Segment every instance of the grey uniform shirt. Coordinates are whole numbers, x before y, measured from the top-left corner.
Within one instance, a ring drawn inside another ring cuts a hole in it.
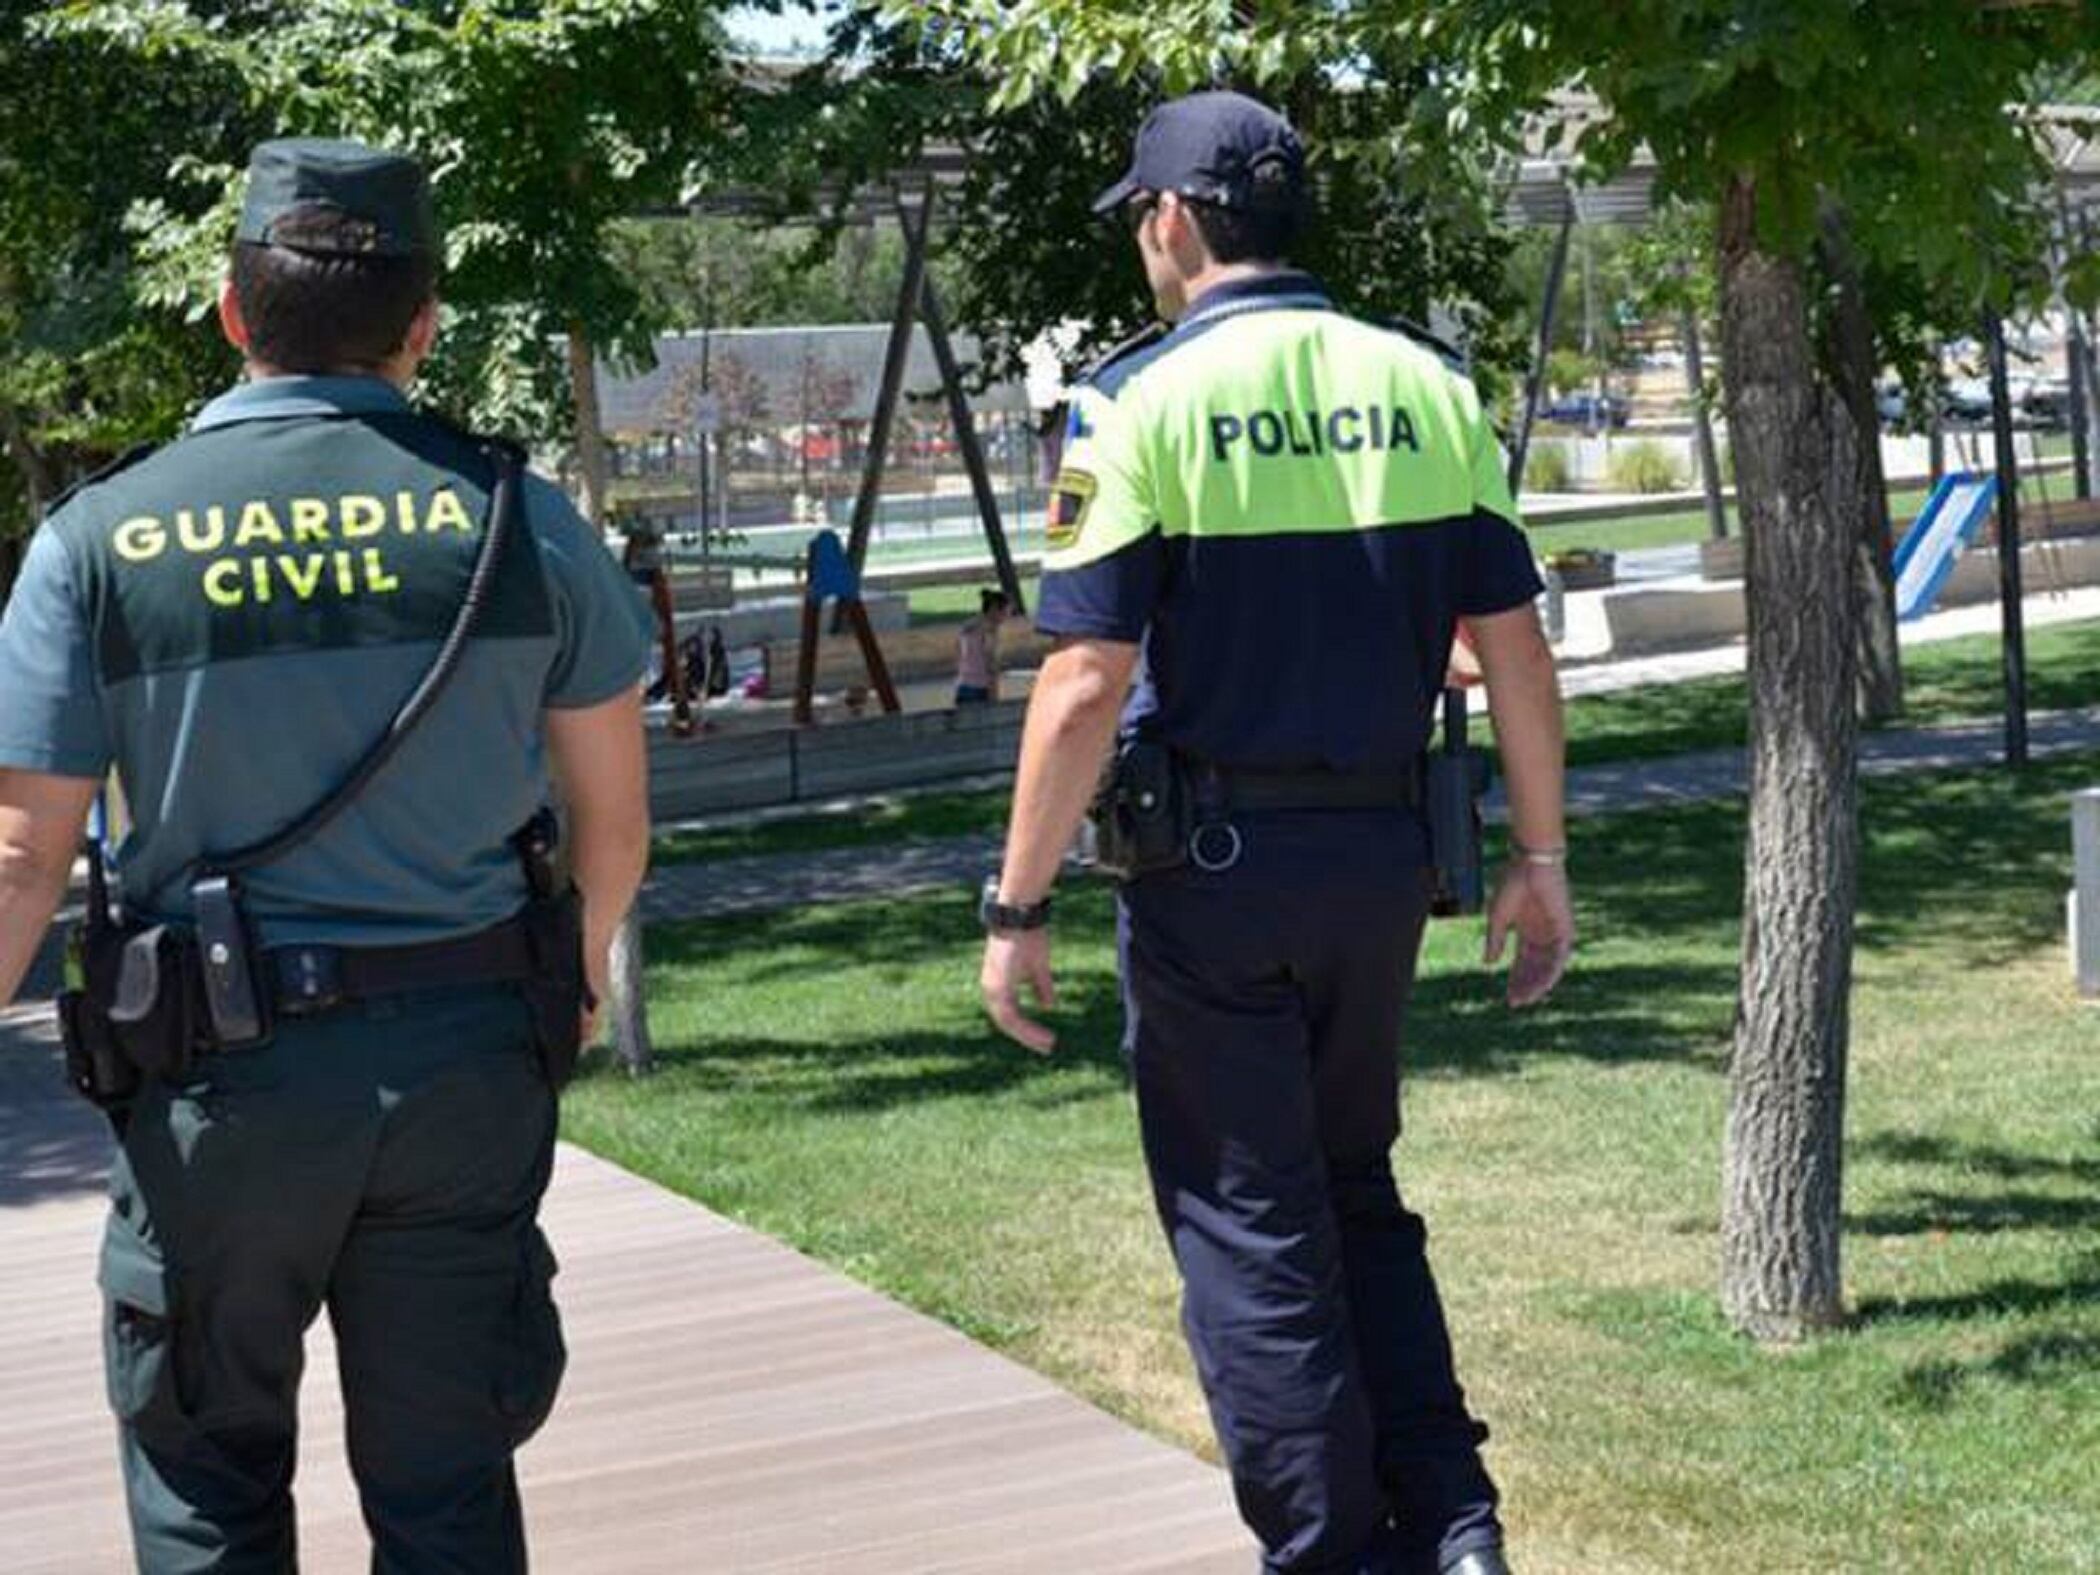
[[[430,664],[456,612],[484,528],[494,468],[485,448],[441,422],[416,414],[392,385],[372,378],[285,377],[245,384],[207,405],[185,438],[70,495],[37,532],[0,626],[0,766],[84,778],[118,770],[133,823],[116,856],[128,903],[146,917],[181,919],[196,861],[267,837],[325,795],[371,747]],[[266,943],[400,944],[464,933],[508,917],[526,894],[508,839],[549,792],[543,713],[604,703],[640,681],[649,625],[631,583],[557,487],[530,476],[482,628],[437,707],[361,797],[311,842],[244,879]]]

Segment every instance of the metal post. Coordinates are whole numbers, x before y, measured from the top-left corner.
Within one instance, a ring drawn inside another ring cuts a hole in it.
[[[1696,310],[1688,307],[1681,315],[1687,385],[1692,402],[1710,536],[1715,540],[1725,540],[1728,535],[1728,520],[1722,489],[1722,482],[1710,410],[1706,395],[1701,340]]]
[[[695,420],[698,473],[697,524],[699,532],[703,569],[710,561],[710,515],[713,491],[711,455],[712,441],[704,420]],[[705,408],[711,398],[711,367],[712,299],[710,287],[708,294],[707,316],[702,332],[700,404]]]
[[[2023,768],[2028,758],[2023,607],[2020,555],[2019,482],[2012,423],[2003,322],[1994,310],[1986,312],[1984,327],[1988,356],[1997,479],[1997,505],[2005,696],[2005,748],[2007,764]]]
[[[856,497],[846,551],[856,575],[864,565],[889,441],[904,378],[912,330],[923,294],[927,246],[935,198],[935,188],[928,182],[915,229],[907,206],[898,207],[906,244],[904,271],[885,355],[882,378],[870,424],[860,489]]]
[[[2072,795],[2072,824],[2074,863],[2074,885],[2070,897],[2070,942],[2073,971],[2081,998],[2100,1003],[2100,788],[2090,788]]]
[[[2097,393],[2089,384],[2092,366],[2081,315],[2074,307],[2067,310],[2069,326],[2066,346],[2069,398],[2068,416],[2072,442],[2075,495],[2081,500],[2093,497],[2092,435],[2091,410]]]
[[[995,563],[998,580],[1016,614],[1026,616],[1026,606],[966,392],[933,281],[927,276],[922,283],[921,309],[943,383],[958,444],[971,483],[982,525]]]
[[[1562,222],[1555,246],[1541,308],[1540,324],[1532,368],[1526,382],[1524,401],[1510,455],[1509,485],[1513,496],[1520,493],[1532,429],[1543,388],[1575,220],[1573,200],[1570,194],[1568,211]]]

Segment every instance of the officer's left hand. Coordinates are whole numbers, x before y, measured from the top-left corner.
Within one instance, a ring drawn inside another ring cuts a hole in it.
[[[1575,926],[1565,869],[1561,866],[1519,863],[1509,865],[1489,906],[1485,960],[1490,966],[1500,961],[1510,932],[1517,936],[1517,949],[1507,985],[1507,1004],[1516,1009],[1538,1003],[1552,991],[1564,972],[1575,941]]]
[[[1055,1006],[1055,991],[1051,971],[1048,929],[1036,929],[988,935],[979,982],[989,1017],[1002,1033],[1035,1053],[1046,1055],[1053,1051],[1057,1037],[1052,1030],[1024,1014],[1018,994],[1025,979],[1039,1008]]]

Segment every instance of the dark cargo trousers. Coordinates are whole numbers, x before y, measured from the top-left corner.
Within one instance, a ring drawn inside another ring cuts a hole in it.
[[[1388,1157],[1398,1133],[1398,1039],[1426,913],[1422,833],[1410,817],[1364,811],[1244,815],[1242,861],[1222,874],[1181,869],[1127,883],[1118,908],[1130,1051],[1142,1131],[1158,1209],[1184,1282],[1183,1323],[1243,1517],[1264,1547],[1263,1568],[1281,1575],[1418,1575],[1500,1542],[1496,1492],[1478,1456],[1486,1432],[1467,1413],[1419,1218],[1401,1204]]]
[[[506,987],[472,987],[352,1005],[320,1017],[281,1022],[267,1047],[207,1058],[192,1081],[143,1092],[121,1144],[100,1273],[106,1301],[106,1365],[140,1570],[146,1575],[282,1575],[297,1568],[291,1487],[304,1332],[324,1305],[336,1334],[350,1458],[380,1575],[501,1575],[527,1567],[512,1453],[547,1415],[565,1360],[550,1284],[555,1264],[534,1220],[551,1168],[556,1102],[536,1062],[524,1001]]]

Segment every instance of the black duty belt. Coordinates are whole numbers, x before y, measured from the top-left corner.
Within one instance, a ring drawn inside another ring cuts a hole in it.
[[[266,950],[266,971],[278,1011],[290,1016],[313,1015],[355,1000],[434,988],[519,981],[534,976],[535,966],[530,938],[523,922],[514,918],[466,936],[420,944],[374,947],[299,945],[273,947]]]
[[[1418,809],[1424,800],[1420,768],[1396,772],[1341,772],[1318,770],[1268,770],[1230,767],[1193,762],[1198,802],[1214,791],[1227,811],[1387,809]]]

